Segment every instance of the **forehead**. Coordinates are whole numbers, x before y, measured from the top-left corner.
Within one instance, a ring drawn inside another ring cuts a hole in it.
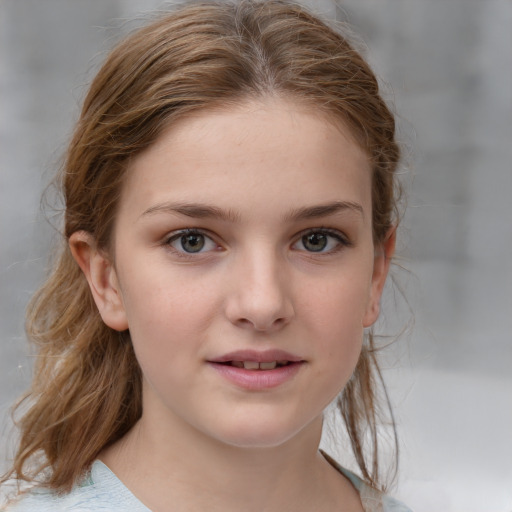
[[[121,209],[129,203],[132,213],[166,200],[201,201],[242,210],[261,204],[263,208],[280,205],[290,208],[315,203],[344,200],[360,202],[365,210],[371,210],[371,173],[369,160],[346,126],[339,122],[335,122],[307,106],[280,99],[271,99],[263,101],[252,101],[233,107],[198,113],[181,120],[167,129],[153,145],[133,159],[128,169],[121,200]]]

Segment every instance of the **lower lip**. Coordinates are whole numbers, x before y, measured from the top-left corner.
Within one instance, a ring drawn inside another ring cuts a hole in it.
[[[213,368],[229,381],[244,389],[251,390],[261,390],[275,388],[291,380],[301,369],[303,362],[294,362],[284,366],[278,367],[272,370],[249,370],[228,365],[209,362],[210,366]]]

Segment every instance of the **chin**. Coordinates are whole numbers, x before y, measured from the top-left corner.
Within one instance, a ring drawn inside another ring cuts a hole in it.
[[[243,449],[260,449],[275,448],[285,444],[295,436],[290,434],[289,436],[266,433],[264,434],[259,432],[257,433],[244,433],[243,435],[235,436],[225,440],[225,443],[233,447]]]
[[[230,427],[221,433],[218,432],[216,438],[221,442],[232,447],[244,449],[260,449],[275,448],[286,444],[298,436],[301,437],[308,429],[303,425],[299,426],[279,423],[277,424],[273,421],[249,421],[245,424],[230,425]],[[321,432],[321,421],[319,431]]]

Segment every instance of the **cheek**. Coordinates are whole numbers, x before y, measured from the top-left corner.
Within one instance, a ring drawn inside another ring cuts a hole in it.
[[[207,286],[196,286],[190,280],[168,279],[159,274],[158,279],[150,273],[144,273],[140,277],[126,280],[123,290],[123,295],[130,333],[137,357],[142,367],[168,368],[171,360],[177,363],[184,362],[190,357],[191,350],[199,352],[207,330],[214,318],[217,307],[215,298],[208,290]]]
[[[367,268],[340,275],[332,275],[320,283],[310,283],[301,290],[302,306],[307,310],[312,311],[319,327],[329,328],[339,332],[362,331],[364,317],[370,300],[371,284],[371,274]]]
[[[144,272],[126,272],[127,278],[123,280],[122,292],[129,324],[131,329],[137,324],[144,323],[155,329],[161,328],[166,331],[171,328],[188,330],[188,328],[201,327],[213,313],[213,305],[217,302],[212,291],[215,286],[209,286],[207,280],[194,278],[193,274],[186,272],[181,274],[177,272],[170,272],[162,264],[159,271],[157,265],[148,265],[148,271]]]
[[[339,392],[351,375],[358,361],[363,341],[363,320],[369,300],[369,292],[370,286],[363,284],[367,281],[365,272],[362,279],[360,275],[345,279],[339,278],[318,289],[310,302],[308,318],[318,350],[324,360],[323,367],[330,375],[328,384],[340,387],[335,393]]]
[[[344,304],[340,304],[336,307],[330,305],[324,309],[323,314],[319,313],[320,324],[319,325],[320,332],[318,334],[320,352],[322,353],[327,365],[339,368],[340,372],[348,378],[352,372],[357,362],[361,349],[364,333],[361,320],[363,313],[360,307],[353,307],[353,303],[348,303]]]
[[[181,389],[183,384],[193,371],[199,368],[201,361],[201,352],[210,318],[206,297],[192,293],[178,293],[163,287],[152,289],[150,294],[145,297],[141,295],[135,300],[132,296],[127,308],[127,314],[130,334],[138,363],[146,380],[157,393],[167,390],[162,397],[165,401],[167,393],[173,396],[172,390]]]

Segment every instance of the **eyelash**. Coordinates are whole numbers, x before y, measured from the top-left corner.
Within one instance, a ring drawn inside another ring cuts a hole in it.
[[[298,249],[301,251],[311,255],[328,255],[335,254],[344,248],[353,246],[353,244],[342,232],[328,228],[321,227],[317,228],[309,229],[299,233],[292,247],[299,243],[303,242],[305,237],[309,235],[326,235],[331,238],[335,239],[337,243],[335,247],[325,252],[323,250],[319,251],[309,251],[305,249]],[[199,235],[210,241],[218,248],[219,246],[207,232],[200,229],[184,229],[177,232],[174,232],[165,238],[163,245],[168,246],[177,256],[184,258],[193,258],[197,255],[204,253],[201,249],[195,253],[177,249],[172,247],[172,243],[185,236],[192,235]],[[206,252],[212,252],[210,249]]]
[[[335,239],[337,243],[335,247],[325,252],[323,251],[303,251],[309,255],[326,256],[338,253],[341,250],[348,247],[352,247],[353,243],[340,231],[331,229],[331,228],[320,227],[318,228],[308,229],[300,233],[293,245],[302,242],[303,244],[304,237],[315,234],[318,235],[327,235],[327,236]]]
[[[171,233],[170,235],[166,237],[163,244],[173,251],[177,256],[184,258],[194,258],[196,254],[203,254],[203,252],[198,251],[197,253],[184,251],[172,247],[172,243],[179,240],[183,237],[191,235],[198,235],[204,237],[205,240],[208,240],[212,243],[218,248],[219,246],[207,232],[200,229],[184,229],[179,231]]]

